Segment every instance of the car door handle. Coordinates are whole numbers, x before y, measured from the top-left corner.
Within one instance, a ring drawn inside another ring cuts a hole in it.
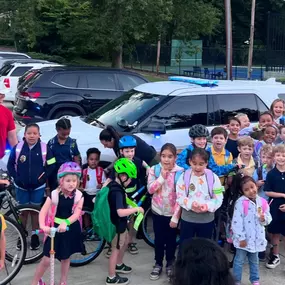
[[[84,94],[85,97],[92,97],[92,95],[90,94]]]

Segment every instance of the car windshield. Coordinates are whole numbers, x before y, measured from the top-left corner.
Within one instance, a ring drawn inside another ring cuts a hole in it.
[[[85,122],[89,124],[93,124],[100,123],[104,124],[105,126],[110,125],[120,131],[126,130],[123,126],[120,126],[120,121],[124,120],[128,125],[132,125],[143,117],[148,115],[150,110],[159,104],[164,100],[167,100],[167,96],[156,95],[147,93],[140,92],[135,90],[131,90],[123,95],[105,105],[85,118]]]

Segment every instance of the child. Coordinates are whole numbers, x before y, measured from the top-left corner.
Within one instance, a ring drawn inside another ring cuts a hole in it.
[[[268,227],[268,231],[271,235],[271,242],[273,246],[273,254],[270,259],[266,266],[267,268],[272,269],[276,267],[280,264],[279,251],[279,247],[280,239],[281,235],[285,236],[285,214],[282,209],[283,209],[283,204],[285,204],[285,145],[278,145],[273,148],[273,154],[275,163],[275,167],[267,174],[266,181],[264,186],[264,190],[270,199],[270,211],[273,219],[271,223]]]
[[[256,165],[252,155],[253,155],[254,147],[254,140],[250,137],[246,136],[238,139],[238,149],[240,153],[237,159],[237,163],[240,165],[244,165],[244,168],[239,171],[245,175],[252,176],[255,170],[255,165]]]
[[[24,140],[16,145],[12,150],[10,154],[7,166],[9,174],[14,180],[16,195],[16,200],[21,204],[32,204],[40,206],[44,197],[47,179],[53,171],[55,163],[55,160],[51,151],[47,145],[40,141],[40,137],[39,126],[36,124],[30,124],[25,127]],[[31,238],[30,250],[38,250],[40,246],[38,235],[33,234]],[[32,230],[38,229],[38,216],[36,212],[30,212],[32,225]],[[25,212],[21,216],[21,220],[25,228],[29,213]],[[17,248],[19,251],[21,243],[19,239]]]
[[[232,155],[234,160],[235,159],[236,159],[239,153],[238,148],[237,142],[238,138],[238,135],[241,128],[241,123],[238,118],[234,117],[233,117],[229,119],[229,122],[228,127],[229,133],[228,138],[225,147]]]
[[[220,127],[216,127],[211,131],[212,145],[212,146],[208,149],[212,155],[216,164],[220,166],[223,165],[231,164],[233,160],[233,157],[231,153],[226,149],[225,150],[225,145],[227,140],[228,134],[226,130],[224,128]],[[223,176],[219,176],[222,185],[226,184],[225,183],[225,177]]]
[[[244,176],[241,180],[240,185],[243,195],[237,200],[235,204],[233,218],[231,223],[233,234],[233,243],[236,249],[236,253],[233,265],[233,272],[235,279],[237,285],[241,285],[243,267],[246,257],[248,258],[250,273],[250,282],[254,285],[259,285],[259,265],[258,252],[262,252],[266,250],[267,241],[265,237],[265,230],[264,226],[268,225],[272,219],[269,210],[268,202],[257,195],[258,190],[255,182],[252,177]]]
[[[260,154],[260,160],[261,164],[255,170],[253,176],[253,178],[256,182],[259,192],[258,190],[258,195],[268,201],[268,197],[264,191],[264,183],[265,183],[268,172],[273,169],[273,148],[270,144],[266,144],[261,147]]]
[[[120,277],[117,273],[127,274],[132,272],[132,268],[123,263],[123,259],[125,251],[128,245],[128,237],[127,228],[128,216],[132,215],[138,212],[145,213],[142,207],[128,209],[126,202],[125,189],[130,184],[131,180],[137,178],[137,172],[135,164],[127,158],[120,158],[114,163],[115,179],[108,184],[109,189],[109,201],[111,213],[111,220],[114,225],[116,225],[117,234],[112,242],[112,252],[109,261],[109,275],[106,280],[106,284],[119,284],[123,285],[129,283],[128,278]]]
[[[176,187],[177,197],[177,202],[182,208],[181,222],[180,239],[181,246],[185,240],[191,239],[196,236],[211,239],[213,234],[214,226],[214,217],[215,211],[221,207],[223,199],[223,188],[217,175],[210,170],[207,169],[207,165],[209,158],[209,154],[204,149],[196,148],[191,154],[189,160],[192,169],[187,170],[179,179]]]
[[[273,115],[274,122],[278,125],[284,125],[284,115],[285,103],[283,99],[275,99],[272,103],[270,107],[270,110]]]
[[[176,161],[177,165],[185,169],[186,170],[190,168],[189,162],[189,158],[192,151],[197,147],[205,149],[207,145],[207,137],[209,136],[209,132],[207,128],[205,126],[201,125],[198,124],[191,127],[189,131],[189,135],[191,140],[191,144],[179,154]],[[227,175],[227,174],[233,170],[236,166],[235,164],[231,164],[219,166],[216,164],[212,156],[212,155],[209,154],[209,161],[208,166],[213,172],[219,176]]]
[[[235,285],[233,277],[230,272],[229,263],[227,257],[221,247],[211,240],[202,238],[194,238],[188,242],[186,242],[182,249],[180,256],[179,254],[175,266],[175,271],[172,285],[217,285]]]
[[[250,126],[250,121],[247,115],[247,114],[242,113],[238,113],[235,117],[236,118],[239,120],[240,124],[240,129],[242,129],[246,128]]]
[[[2,214],[0,214],[0,272],[5,266],[5,258],[6,246],[6,242],[5,231],[7,227],[6,224],[5,220]]]
[[[262,113],[259,118],[259,123],[255,126],[250,126],[246,128],[241,129],[240,133],[239,131],[239,136],[245,136],[249,135],[254,136],[255,139],[260,140],[262,133],[261,135],[261,130],[267,125],[273,125],[274,121],[273,116],[269,111],[266,111]]]
[[[89,208],[87,209],[93,210],[94,206],[94,202],[93,202],[97,192],[101,189],[103,184],[105,183],[106,179],[103,168],[99,166],[100,157],[101,153],[97,148],[91,148],[87,150],[87,161],[88,167],[82,170],[82,183],[81,185],[83,190],[84,202],[84,207]],[[91,224],[90,215],[84,215],[84,226],[88,228]]]
[[[59,188],[53,191],[50,198],[48,197],[40,212],[39,217],[40,228],[47,234],[49,235],[51,228],[49,227],[53,225],[59,229],[55,236],[54,243],[55,256],[61,263],[61,276],[59,284],[62,285],[67,285],[67,279],[70,263],[70,256],[75,253],[82,253],[81,232],[81,227],[78,219],[80,218],[84,200],[82,193],[77,188],[81,174],[81,168],[76,162],[69,162],[62,164],[58,172]],[[48,268],[50,263],[49,256],[50,258],[51,238],[47,236],[44,246],[44,256],[37,268],[31,285],[37,285]],[[50,222],[49,225],[45,223],[47,215]],[[66,231],[68,225],[69,231]]]
[[[160,154],[160,169],[161,169],[159,177],[156,176],[155,169],[158,166],[153,166],[150,170],[148,178],[148,190],[150,194],[153,194],[152,202],[153,222],[153,226],[155,237],[155,265],[150,275],[150,280],[158,280],[162,271],[164,255],[164,251],[166,250],[166,272],[169,279],[172,275],[172,268],[175,258],[177,226],[180,216],[180,208],[176,201],[176,196],[175,181],[177,176],[184,170],[175,164],[177,151],[175,146],[167,142],[162,148]]]
[[[56,127],[57,135],[48,142],[48,145],[52,152],[56,160],[55,168],[49,180],[49,186],[51,190],[56,189],[58,185],[57,177],[57,173],[61,165],[66,162],[74,161],[80,165],[81,163],[80,155],[76,141],[76,140],[69,137],[71,130],[71,124],[70,120],[66,118],[61,118],[56,123]]]
[[[278,142],[282,144],[285,144],[285,125],[281,125],[279,128],[279,132],[280,132],[279,136],[279,140]],[[277,142],[276,143],[277,145]]]
[[[132,136],[124,136],[120,138],[119,143],[120,156],[124,158],[128,158],[130,160],[136,165],[137,171],[137,178],[132,180],[131,182],[125,190],[129,198],[139,189],[147,183],[145,177],[148,173],[150,168],[146,162],[135,156],[135,152],[137,145],[136,139]],[[133,240],[135,233],[133,226],[134,222],[134,218],[131,218],[129,225],[129,233],[130,237],[129,240],[128,249],[131,254],[138,254],[138,250],[136,245]]]

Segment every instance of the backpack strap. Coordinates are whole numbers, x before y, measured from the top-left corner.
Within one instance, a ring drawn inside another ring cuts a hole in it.
[[[225,164],[227,165],[229,161],[230,155],[231,153],[227,150],[225,150]]]
[[[43,161],[43,165],[45,165],[46,161],[47,151],[47,144],[43,142],[40,142],[41,148],[42,157]]]
[[[205,174],[207,181],[208,187],[208,191],[210,195],[211,198],[213,198],[213,194],[214,180],[215,180],[214,177],[213,172],[209,169],[205,169]]]
[[[175,187],[176,189],[176,185],[179,179],[183,172],[183,170],[178,170],[180,171],[176,171],[174,179]]]
[[[154,173],[156,178],[158,178],[160,176],[161,170],[161,165],[160,164],[156,164],[154,167]]]
[[[73,160],[74,155],[74,151],[73,151],[75,147],[76,141],[76,139],[74,139],[70,138],[70,154]]]
[[[265,199],[261,197],[262,207],[263,212],[265,212],[269,206],[268,207],[268,203]]]
[[[189,189],[190,181],[192,173],[192,169],[191,168],[187,170],[184,173],[184,180],[185,188],[187,193],[186,195],[188,198],[189,194]]]
[[[83,188],[85,188],[86,187],[87,179],[88,168],[84,168],[86,169],[83,169],[82,174],[82,180]]]
[[[96,169],[96,176],[97,182],[98,184],[102,184],[103,174],[104,171],[102,167],[98,166]]]
[[[15,161],[16,166],[21,152],[24,145],[24,141],[22,141],[18,143],[16,147],[15,154],[16,154]]]

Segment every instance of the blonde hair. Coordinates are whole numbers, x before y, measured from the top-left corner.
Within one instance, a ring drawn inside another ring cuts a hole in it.
[[[238,147],[247,146],[252,147],[253,149],[254,145],[254,141],[251,137],[247,136],[245,136],[238,139]]]
[[[266,144],[262,146],[260,150],[260,155],[263,153],[264,154],[272,156],[273,154],[273,149],[272,145]]]
[[[275,155],[277,153],[285,153],[285,145],[281,144],[274,146],[273,149],[273,155]]]
[[[233,117],[240,119],[238,118],[240,118],[244,116],[247,116],[248,118],[248,115],[244,113],[239,113]]]
[[[283,103],[283,107],[285,111],[285,101],[283,99],[277,98],[279,99],[275,99],[272,103],[270,107],[270,111],[273,115],[274,114],[273,109],[275,104],[279,102],[282,102]],[[283,113],[284,115],[284,112]]]

